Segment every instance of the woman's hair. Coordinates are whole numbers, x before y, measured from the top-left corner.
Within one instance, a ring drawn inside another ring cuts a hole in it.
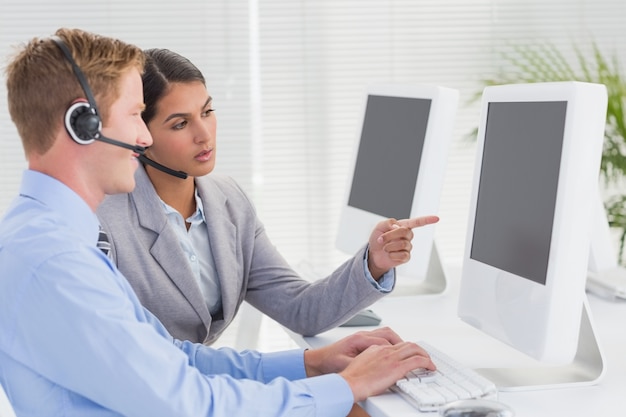
[[[57,44],[50,38],[34,38],[19,49],[6,69],[9,112],[22,140],[26,156],[32,153],[43,154],[48,151],[54,142],[56,133],[61,126],[65,112],[77,98],[85,98],[85,94],[70,64]],[[62,39],[85,76],[96,101],[103,123],[107,120],[109,108],[120,96],[119,84],[123,75],[132,68],[142,71],[144,62],[144,54],[140,48],[115,39],[76,29],[61,28],[54,34]]]
[[[172,83],[185,83],[199,81],[206,85],[204,77],[199,69],[186,58],[168,49],[160,49],[159,48],[144,50],[146,57],[146,62],[142,79],[143,85],[145,109],[142,113],[143,120],[147,124],[152,120],[157,111],[157,105],[159,101],[167,92]]]

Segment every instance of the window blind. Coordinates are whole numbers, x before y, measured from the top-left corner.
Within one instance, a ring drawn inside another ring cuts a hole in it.
[[[436,226],[436,237],[444,262],[460,262],[464,249],[468,209],[475,154],[474,142],[466,137],[478,121],[479,104],[469,100],[481,87],[481,81],[502,68],[501,53],[513,43],[548,41],[568,52],[572,44],[587,45],[593,40],[605,50],[624,54],[626,43],[626,4],[620,0],[420,0],[329,0],[307,1],[279,0],[245,0],[156,2],[110,1],[91,2],[57,1],[54,5],[33,1],[4,0],[0,8],[0,54],[4,60],[13,46],[36,35],[47,36],[61,26],[80,28],[120,38],[144,48],[167,47],[189,57],[205,74],[218,119],[218,146],[216,171],[233,176],[253,199],[271,239],[288,261],[296,265],[305,261],[324,273],[349,257],[333,248],[339,213],[344,200],[356,142],[364,90],[368,83],[421,83],[438,84],[459,89],[461,96],[440,209],[441,222]],[[0,107],[0,214],[15,196],[25,162],[20,143],[7,112],[5,81],[3,72]]]

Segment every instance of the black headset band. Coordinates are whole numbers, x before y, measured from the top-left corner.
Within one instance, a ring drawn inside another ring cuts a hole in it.
[[[65,56],[67,60],[71,65],[74,73],[80,84],[83,90],[90,105],[98,115],[98,110],[92,93],[85,76],[76,63],[69,49],[63,40],[58,36],[54,35],[51,38],[61,50]]]

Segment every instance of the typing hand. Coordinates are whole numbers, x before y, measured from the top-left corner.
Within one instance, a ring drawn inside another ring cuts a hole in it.
[[[361,401],[370,396],[380,394],[390,387],[412,370],[418,368],[423,368],[431,370],[435,370],[435,365],[423,348],[412,342],[402,342],[394,345],[373,345],[356,357],[340,375],[345,378],[352,390],[356,402]]]
[[[305,351],[304,356],[307,375],[312,376],[337,372],[346,379],[351,388],[356,402],[371,396],[383,392],[413,369],[422,368],[434,370],[435,366],[427,352],[415,343],[405,342],[394,331],[387,327],[383,327],[370,331],[361,331],[342,339],[337,342],[322,348]]]
[[[394,345],[402,342],[402,338],[387,326],[370,331],[363,331],[357,332],[323,348],[305,351],[305,364],[308,376],[312,376],[343,371],[357,356],[371,346],[376,345]]]

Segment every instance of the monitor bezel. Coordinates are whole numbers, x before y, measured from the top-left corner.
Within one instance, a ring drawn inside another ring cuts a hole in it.
[[[419,84],[372,84],[366,87],[362,102],[360,122],[356,137],[350,172],[340,216],[336,242],[336,248],[348,254],[353,254],[366,244],[375,225],[386,217],[354,207],[348,204],[356,167],[358,154],[364,127],[368,99],[371,95],[405,98],[427,99],[431,101],[429,114],[415,187],[412,191],[414,196],[410,211],[410,217],[438,214],[448,155],[457,111],[459,94],[458,90],[437,85]],[[411,260],[397,269],[398,273],[414,282],[422,280],[426,277],[434,240],[435,226],[414,229],[413,246]]]
[[[578,82],[543,83],[490,86],[483,91],[477,139],[477,148],[460,288],[458,314],[462,320],[540,361],[555,364],[571,363],[576,353],[585,288],[594,203],[598,190],[598,180],[606,114],[606,89],[604,85]],[[546,279],[545,285],[494,267],[471,258],[477,204],[489,104],[495,102],[523,102],[567,101],[563,142]]]

